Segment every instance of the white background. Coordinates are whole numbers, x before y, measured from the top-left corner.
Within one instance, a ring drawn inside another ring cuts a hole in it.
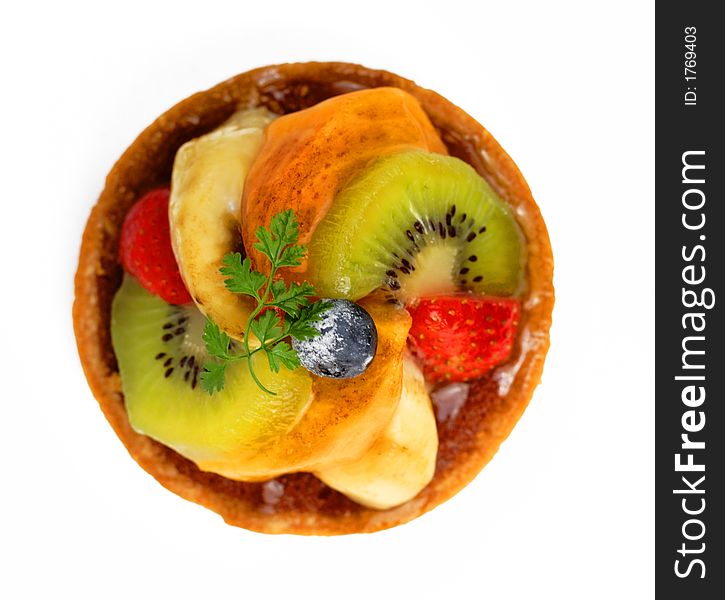
[[[654,2],[612,1],[594,6],[583,2],[407,2],[245,2],[177,1],[173,3],[129,2],[4,2],[0,16],[1,82],[0,308],[1,395],[0,596],[7,598],[273,598],[292,593],[294,598],[645,598],[653,596],[654,504],[653,444],[654,154]],[[270,63],[311,59],[352,61],[391,70],[444,94],[483,123],[512,155],[527,178],[549,226],[556,262],[557,305],[544,381],[512,435],[482,474],[455,498],[412,523],[381,533],[327,539],[261,535],[226,526],[217,515],[167,492],[135,464],[106,423],[86,385],[76,354],[71,321],[72,282],[83,225],[109,168],[134,137],[161,112],[183,98],[239,72]]]

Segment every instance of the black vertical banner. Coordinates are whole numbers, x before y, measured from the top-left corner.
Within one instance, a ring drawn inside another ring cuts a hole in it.
[[[723,530],[725,459],[725,354],[720,347],[725,343],[723,308],[725,304],[725,226],[723,206],[725,202],[725,137],[723,133],[725,118],[723,27],[716,13],[717,3],[691,2],[658,4],[656,18],[656,583],[657,597],[699,599],[725,599],[725,534]]]

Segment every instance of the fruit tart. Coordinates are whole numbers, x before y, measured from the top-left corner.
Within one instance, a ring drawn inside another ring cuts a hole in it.
[[[75,283],[74,323],[80,356],[89,384],[108,420],[135,460],[169,490],[218,512],[230,524],[262,532],[326,535],[376,531],[409,521],[445,501],[471,481],[498,449],[524,410],[542,374],[553,304],[552,257],[546,228],[525,181],[512,160],[482,126],[444,98],[392,73],[341,62],[273,65],[244,73],[179,103],[146,128],[114,166],[85,229]]]

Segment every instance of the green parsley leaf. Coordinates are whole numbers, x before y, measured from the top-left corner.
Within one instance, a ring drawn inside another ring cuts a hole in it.
[[[223,267],[219,269],[221,274],[227,276],[224,283],[228,290],[235,293],[248,295],[260,300],[259,290],[266,283],[266,277],[261,273],[251,270],[251,261],[247,257],[243,261],[240,253],[226,254],[223,260]]]
[[[205,363],[204,368],[200,376],[202,388],[210,395],[223,389],[226,369],[228,363],[209,362]]]
[[[202,335],[202,339],[206,346],[208,352],[213,356],[223,360],[228,360],[230,357],[229,349],[231,341],[230,337],[224,332],[212,321],[207,319]]]
[[[300,366],[300,362],[297,354],[291,346],[286,341],[281,341],[266,349],[266,352],[270,368],[274,373],[279,372],[279,363],[281,363],[288,369],[293,370]]]
[[[331,305],[327,302],[319,301],[311,303],[309,298],[316,295],[314,289],[308,282],[286,284],[284,280],[275,278],[278,268],[300,266],[306,252],[305,246],[297,244],[299,233],[299,225],[293,210],[286,210],[272,217],[269,228],[259,227],[256,233],[257,241],[253,246],[266,256],[270,263],[268,275],[252,270],[251,261],[237,252],[225,255],[220,271],[226,278],[224,283],[230,292],[252,296],[256,301],[256,307],[249,316],[241,349],[238,344],[233,344],[231,338],[210,320],[206,323],[202,338],[210,355],[218,360],[208,362],[201,376],[202,386],[210,394],[223,389],[226,369],[233,362],[242,359],[250,359],[255,352],[264,351],[271,370],[278,373],[282,366],[293,370],[301,365],[296,352],[285,339],[291,336],[302,341],[316,336],[320,333],[312,326]],[[255,374],[252,360],[245,360],[251,376],[260,388],[269,394],[275,395],[263,385]],[[251,349],[249,342],[252,333],[259,341],[260,347]],[[284,323],[277,311],[284,313]]]
[[[293,210],[289,209],[272,217],[269,229],[260,226],[256,232],[258,242],[254,244],[255,248],[267,256],[275,269],[286,266],[295,266],[300,263],[293,264],[288,261],[280,262],[285,248],[296,243],[298,239],[298,223]],[[301,260],[299,252],[292,250],[292,260]]]
[[[314,294],[314,289],[311,284],[304,282],[300,284],[292,281],[289,288],[276,294],[274,298],[274,303],[286,313],[295,319],[299,317],[300,309],[309,304],[307,297]]]
[[[296,321],[291,324],[289,328],[289,335],[300,341],[311,339],[320,335],[320,332],[311,325],[303,321]]]
[[[270,233],[264,227],[260,226],[256,232],[256,236],[259,241],[253,245],[254,247],[261,252],[274,264],[280,246],[279,241],[274,239]]]
[[[270,225],[270,229],[273,235],[280,241],[281,247],[297,244],[299,232],[299,225],[295,214],[292,209],[288,209],[272,217]]]
[[[285,282],[282,280],[277,280],[272,283],[271,288],[271,292],[273,301],[276,301],[279,296],[285,292],[287,288]]]
[[[324,312],[332,308],[333,305],[330,301],[319,300],[303,309],[300,318],[310,323],[319,321],[321,319]]]
[[[312,323],[319,321],[323,312],[332,307],[331,302],[319,301],[306,306],[301,309],[297,319],[290,324],[288,334],[300,341],[316,337],[321,334],[317,329],[312,326]]]
[[[278,262],[278,267],[292,267],[300,265],[306,252],[306,248],[303,244],[298,246],[290,246],[283,251]]]
[[[251,322],[251,329],[254,334],[263,344],[267,340],[272,340],[279,337],[282,333],[281,320],[274,310],[269,309]]]

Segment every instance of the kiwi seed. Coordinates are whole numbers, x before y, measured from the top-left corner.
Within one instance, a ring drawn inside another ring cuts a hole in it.
[[[161,367],[164,369],[163,373],[165,378],[170,378],[176,371],[183,380],[188,383],[192,390],[197,388],[202,364],[208,357],[203,349],[199,346],[189,342],[189,332],[190,318],[183,306],[170,306],[169,320],[162,325],[162,332],[161,341],[170,346],[168,351],[160,352],[155,356],[155,360],[162,361]]]

